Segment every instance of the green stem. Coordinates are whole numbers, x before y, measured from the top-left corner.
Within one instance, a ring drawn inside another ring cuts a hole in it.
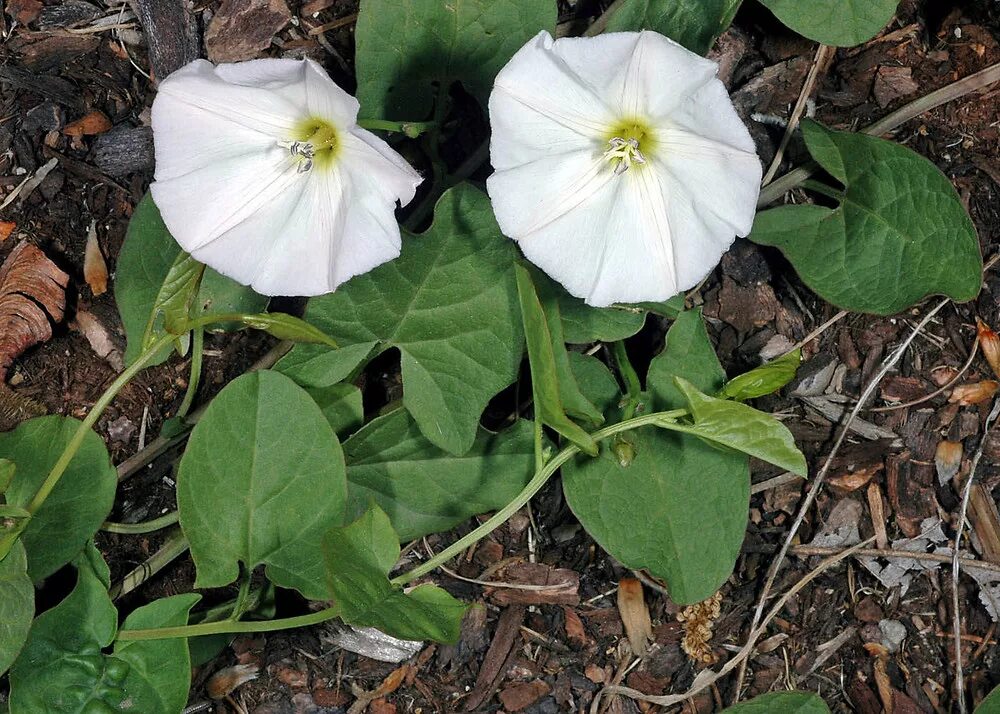
[[[544,465],[543,425],[540,416],[536,414],[533,421],[534,433],[534,444],[535,466],[536,471],[540,470]]]
[[[177,511],[173,511],[158,518],[143,522],[137,523],[121,523],[108,521],[102,524],[101,530],[112,533],[129,535],[138,534],[144,534],[158,531],[177,523],[179,519],[179,515]]]
[[[439,121],[417,122],[400,122],[376,119],[361,119],[357,122],[360,127],[370,130],[375,130],[402,133],[411,138],[415,138],[425,132],[436,129],[440,126]]]
[[[629,359],[624,341],[619,340],[612,343],[612,350],[616,365],[625,387],[625,403],[623,413],[623,420],[631,419],[634,415],[640,399],[641,385],[639,378]]]
[[[190,375],[189,382],[185,395],[176,415],[180,419],[185,418],[191,409],[198,387],[202,370],[204,343],[204,328],[196,327],[193,332]]]
[[[234,633],[253,633],[274,631],[308,626],[321,623],[339,616],[339,607],[335,606],[301,616],[262,621],[225,621],[192,625],[149,629],[121,630],[117,635],[117,640],[122,641],[163,639]]]
[[[819,181],[808,179],[802,182],[802,187],[840,202],[844,200],[844,193]]]
[[[490,533],[505,522],[512,515],[527,503],[545,484],[548,480],[562,465],[581,452],[577,446],[571,445],[566,447],[540,469],[515,499],[477,528],[414,569],[391,580],[393,585],[403,585],[433,570]],[[680,409],[667,412],[659,412],[625,420],[590,434],[595,441],[600,441],[614,435],[644,426],[661,424],[686,414],[687,410]]]
[[[241,565],[241,581],[237,597],[228,620],[234,622],[238,621],[248,609],[249,604],[250,586],[253,572]]]
[[[179,528],[168,534],[165,541],[157,551],[144,562],[125,576],[121,582],[113,587],[109,593],[113,601],[135,590],[188,550],[189,544]]]
[[[410,571],[392,579],[392,585],[401,586],[433,570],[493,531],[530,500],[562,465],[581,452],[577,446],[571,444],[543,466],[513,501],[480,526],[429,560]],[[120,631],[116,638],[121,641],[162,639],[218,634],[274,631],[312,625],[332,619],[339,615],[339,608],[334,606],[329,608],[305,615],[266,621],[229,621],[174,627]],[[620,433],[646,426],[661,426],[689,413],[684,408],[645,415],[612,425],[591,434],[594,440],[599,441]]]
[[[157,356],[158,352],[172,343],[176,337],[172,335],[165,335],[152,344],[130,365],[122,372],[101,396],[81,423],[58,459],[26,508],[29,514],[34,515],[52,492],[81,446],[86,436],[111,402],[125,385]],[[18,527],[7,532],[0,539],[0,560],[6,557],[14,543],[31,519],[21,519]]]

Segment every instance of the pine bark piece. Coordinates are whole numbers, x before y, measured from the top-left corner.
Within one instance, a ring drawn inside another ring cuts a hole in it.
[[[65,307],[65,290],[69,280],[68,275],[62,271],[35,246],[23,242],[17,245],[0,268],[0,380],[4,379],[11,362],[32,345],[46,341],[53,335],[50,320],[58,322],[63,319]]]
[[[224,0],[212,20],[205,37],[206,49],[209,59],[214,62],[234,62],[252,59],[262,50],[269,46],[273,38],[291,19],[291,14],[284,0]]]
[[[190,9],[191,4],[185,0],[135,0],[134,4],[148,43],[150,63],[152,68],[154,81],[160,81],[172,72],[199,57],[200,49],[200,36],[196,19]]]

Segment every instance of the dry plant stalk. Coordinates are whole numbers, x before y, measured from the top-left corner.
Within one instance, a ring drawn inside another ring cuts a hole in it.
[[[709,645],[712,635],[712,629],[715,621],[720,617],[722,594],[718,592],[706,600],[687,607],[676,616],[678,621],[684,625],[685,634],[681,643],[683,651],[694,661],[706,664],[713,664],[719,659]]]
[[[634,655],[640,657],[646,653],[648,642],[652,635],[652,626],[649,612],[644,596],[642,583],[638,580],[633,578],[624,578],[619,582],[617,598],[617,603],[621,618],[629,641],[630,647]]]

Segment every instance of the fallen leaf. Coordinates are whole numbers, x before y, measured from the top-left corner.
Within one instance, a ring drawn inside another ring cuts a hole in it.
[[[66,136],[78,138],[84,136],[89,136],[104,133],[112,128],[112,124],[108,117],[101,111],[93,111],[64,127],[63,132]]]
[[[115,371],[121,371],[124,367],[123,353],[112,337],[105,325],[90,312],[80,309],[77,313],[71,327],[80,332],[87,340],[93,350],[97,355],[106,360]]]
[[[97,239],[96,230],[96,224],[92,222],[89,231],[85,250],[84,267],[84,277],[94,296],[99,296],[107,291],[108,277],[108,269]]]
[[[977,336],[980,346],[985,357],[995,375],[1000,379],[1000,336],[981,320],[977,318]]]
[[[556,568],[542,563],[514,563],[499,571],[495,577],[496,581],[519,585],[529,585],[530,589],[495,587],[485,587],[485,595],[498,605],[521,604],[544,604],[575,605],[579,603],[579,575],[573,570]]]
[[[4,379],[11,362],[29,347],[52,338],[52,330],[49,320],[59,322],[63,318],[65,306],[65,290],[69,278],[35,246],[22,242],[14,249],[0,268],[0,380]]]
[[[652,637],[652,626],[648,607],[645,601],[642,584],[639,580],[632,578],[624,578],[619,582],[617,594],[617,605],[633,654],[640,657],[644,655],[648,646],[648,642]]]
[[[949,398],[949,402],[958,404],[964,406],[969,406],[982,403],[992,398],[1000,386],[1000,382],[992,380],[984,380],[976,383],[959,385],[953,388]]]
[[[963,447],[961,442],[943,440],[937,445],[935,456],[935,464],[939,485],[943,486],[949,483],[960,470],[963,453]]]
[[[564,606],[565,629],[567,638],[570,642],[578,646],[583,647],[589,644],[590,640],[586,633],[584,626],[580,617],[573,609]]]
[[[13,221],[0,221],[0,242],[5,241],[13,232],[16,228],[17,224]]]
[[[218,671],[210,677],[206,684],[206,693],[213,699],[220,699],[224,698],[241,685],[258,677],[258,667],[251,665],[235,665]]]

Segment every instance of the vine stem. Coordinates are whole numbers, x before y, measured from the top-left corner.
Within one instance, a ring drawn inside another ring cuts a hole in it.
[[[205,330],[202,326],[193,330],[191,353],[191,363],[189,383],[181,404],[177,412],[176,417],[183,419],[191,409],[200,382],[203,360]]]
[[[629,359],[624,341],[619,339],[612,344],[614,359],[619,373],[624,383],[626,400],[623,415],[624,420],[628,420],[634,416],[641,395],[641,383],[637,373]]]
[[[530,481],[514,500],[477,528],[424,563],[390,581],[395,586],[402,586],[430,572],[493,531],[530,500],[562,465],[581,452],[578,446],[569,445],[539,469]],[[164,639],[230,633],[243,633],[275,631],[318,624],[339,616],[339,607],[334,606],[305,615],[266,621],[227,621],[194,625],[148,629],[125,630],[118,632],[117,639],[122,641]],[[611,425],[592,434],[594,440],[599,441],[620,433],[646,426],[656,426],[672,428],[672,422],[688,413],[684,408],[645,415]]]
[[[85,438],[110,403],[125,385],[155,357],[159,351],[173,343],[176,335],[165,335],[155,342],[121,373],[101,396],[81,423],[58,459],[26,508],[29,514],[34,515],[51,493],[79,450]],[[31,519],[26,518],[20,520],[17,528],[11,530],[0,539],[0,560],[6,557],[14,543]]]
[[[173,511],[156,518],[148,521],[137,523],[132,523],[106,522],[101,526],[101,530],[111,533],[131,535],[151,533],[168,527],[178,522],[179,518],[179,511]]]

